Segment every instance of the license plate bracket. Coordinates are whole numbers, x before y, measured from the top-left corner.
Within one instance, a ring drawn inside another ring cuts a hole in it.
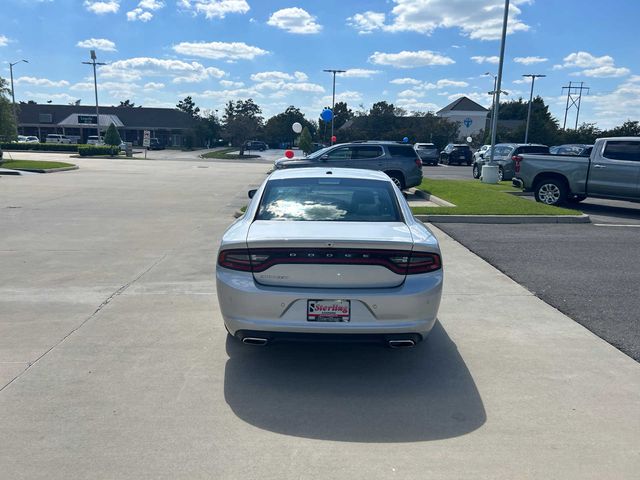
[[[324,322],[343,323],[350,322],[350,300],[344,300],[340,299],[336,300],[330,300],[322,299],[316,300],[309,299],[307,302],[307,321],[312,322]]]

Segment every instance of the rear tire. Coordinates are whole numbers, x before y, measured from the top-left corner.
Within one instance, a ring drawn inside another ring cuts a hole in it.
[[[474,179],[479,179],[481,175],[481,172],[478,164],[474,164],[473,166],[472,175]]]
[[[500,165],[498,168],[498,180],[499,182],[503,181],[504,178],[504,174],[503,169]]]
[[[543,179],[537,183],[534,189],[534,194],[536,201],[549,205],[558,206],[566,202],[568,194],[568,189],[564,181],[554,178],[549,178],[547,179]]]
[[[394,172],[390,172],[386,174],[391,178],[391,179],[396,186],[402,191],[405,187],[404,179],[402,175],[398,173]]]

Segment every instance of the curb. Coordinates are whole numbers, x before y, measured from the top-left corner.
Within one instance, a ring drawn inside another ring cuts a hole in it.
[[[415,195],[433,203],[440,206],[447,207],[456,207],[456,205],[451,203],[436,196],[415,188],[410,188],[409,191],[415,194]]]
[[[574,215],[560,215],[556,216],[542,215],[531,215],[527,216],[519,215],[439,215],[415,215],[415,218],[423,222],[436,223],[462,223],[485,224],[575,224],[592,223],[589,215],[584,214],[576,216]]]
[[[19,171],[24,171],[38,173],[50,173],[75,170],[79,169],[80,168],[76,165],[72,165],[74,166],[48,169],[31,169],[27,168],[15,169]]]

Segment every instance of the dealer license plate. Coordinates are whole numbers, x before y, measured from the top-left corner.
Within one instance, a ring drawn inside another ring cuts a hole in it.
[[[307,300],[307,321],[314,322],[350,322],[350,300]]]

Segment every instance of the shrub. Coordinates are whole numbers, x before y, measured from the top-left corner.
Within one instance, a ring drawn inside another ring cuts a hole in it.
[[[114,124],[112,122],[106,132],[104,139],[104,144],[112,146],[119,146],[122,140]]]
[[[76,152],[80,145],[74,144],[41,143],[1,143],[0,147],[4,150],[25,151],[29,150],[34,151],[53,151],[72,152]]]
[[[119,154],[119,148],[116,146],[106,146],[89,145],[78,147],[78,151],[79,155],[83,157],[90,156],[113,156]]]

